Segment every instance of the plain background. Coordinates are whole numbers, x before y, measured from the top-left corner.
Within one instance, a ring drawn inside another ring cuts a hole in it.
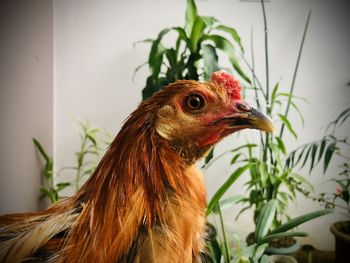
[[[60,0],[52,1],[11,1],[13,5],[0,5],[8,16],[1,16],[1,69],[0,73],[1,101],[1,163],[0,187],[1,213],[38,209],[38,189],[40,184],[39,161],[31,142],[31,137],[38,137],[54,157],[56,169],[75,163],[74,152],[79,148],[79,138],[73,124],[74,118],[89,120],[91,124],[105,128],[113,134],[117,133],[128,114],[136,108],[141,99],[141,92],[148,72],[146,67],[133,78],[134,68],[147,60],[149,46],[145,44],[133,46],[134,42],[147,38],[154,38],[161,29],[172,26],[183,26],[186,0],[134,0],[96,1]],[[346,85],[350,80],[349,4],[345,1],[319,0],[271,0],[266,5],[269,33],[270,69],[270,81],[273,86],[277,81],[287,91],[289,87],[307,14],[312,7],[312,15],[295,89],[297,95],[305,97],[309,103],[299,103],[305,119],[305,126],[295,125],[300,139],[288,138],[286,147],[290,150],[297,146],[320,137],[326,124],[348,105],[350,92]],[[214,16],[224,24],[236,28],[242,39],[249,60],[250,33],[253,29],[255,57],[258,75],[264,84],[264,46],[261,4],[249,1],[227,0],[197,1],[199,14]],[[300,229],[308,232],[310,236],[301,242],[310,242],[319,248],[332,249],[335,244],[329,230],[330,223],[342,217],[338,213],[303,225]],[[209,198],[232,172],[227,155],[205,172]],[[253,230],[251,212],[244,213],[237,222],[233,219],[241,207],[235,207],[225,212],[225,220],[230,230],[243,237]],[[336,175],[338,170],[335,163],[324,177],[319,169],[307,177],[313,182],[317,192],[334,190],[336,186],[328,181]],[[259,132],[247,131],[238,136],[231,136],[220,143],[216,149],[217,154],[244,142],[246,138],[256,138]],[[319,208],[319,204],[298,195],[296,203],[290,206],[290,215],[299,215]],[[243,176],[231,190],[231,195],[244,194],[242,186],[246,180]],[[293,122],[298,123],[298,116],[291,114]],[[345,126],[341,135],[349,134]],[[223,64],[228,62],[221,56]]]

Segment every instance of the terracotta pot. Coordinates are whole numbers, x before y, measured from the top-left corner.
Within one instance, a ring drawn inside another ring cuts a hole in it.
[[[342,222],[337,222],[331,225],[330,229],[333,234],[335,237],[336,248],[335,249],[336,259],[336,263],[349,262],[350,252],[350,221],[340,221]]]

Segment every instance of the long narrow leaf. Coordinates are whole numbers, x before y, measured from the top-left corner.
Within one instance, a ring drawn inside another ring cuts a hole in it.
[[[209,203],[207,207],[206,214],[208,215],[213,212],[213,210],[221,198],[231,186],[239,177],[242,174],[249,168],[250,168],[251,164],[247,164],[247,165],[241,167],[236,170],[226,181],[217,191],[213,196]]]
[[[223,51],[228,57],[231,63],[231,64],[236,71],[246,82],[251,83],[250,79],[249,78],[245,73],[241,67],[238,59],[236,56],[234,48],[232,44],[225,38],[219,35],[203,35],[202,40],[203,41],[209,40],[215,43],[216,48],[217,48]]]
[[[320,210],[310,213],[294,218],[271,231],[269,234],[270,235],[285,232],[296,227],[297,226],[311,220],[319,217],[333,212],[333,210],[331,209],[323,209],[325,210]]]
[[[212,73],[219,70],[218,60],[218,56],[215,49],[212,45],[208,44],[203,44],[202,47],[202,55],[204,63],[204,76],[205,80],[211,79],[210,78]]]
[[[237,32],[234,28],[223,25],[220,25],[215,28],[215,29],[226,32],[227,33],[231,35],[231,36],[239,46],[241,50],[242,53],[244,53],[244,49],[241,43],[241,39]]]
[[[49,162],[51,159],[46,152],[43,147],[40,143],[39,141],[34,138],[32,139],[34,144],[45,160],[47,162]]]
[[[297,134],[293,128],[291,124],[287,118],[283,115],[282,114],[278,114],[278,115],[283,123],[294,137],[296,138],[298,137]]]
[[[278,205],[278,201],[274,199],[272,199],[263,207],[259,216],[257,223],[255,234],[256,240],[259,242],[268,232],[274,219],[275,215]]]
[[[197,16],[197,8],[194,0],[187,0],[186,18],[185,23],[185,30],[188,36],[191,32],[193,27],[194,22]]]
[[[270,234],[262,238],[260,242],[262,245],[262,243],[266,243],[272,240],[284,237],[290,236],[294,236],[303,237],[307,236],[307,233],[298,231],[292,231],[290,232],[285,232],[274,234]]]
[[[198,41],[203,34],[204,28],[205,30],[206,25],[201,16],[197,16],[193,25],[190,37],[191,46],[190,48],[192,53],[195,53],[197,50]]]

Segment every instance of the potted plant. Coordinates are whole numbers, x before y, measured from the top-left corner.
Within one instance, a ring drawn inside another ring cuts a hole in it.
[[[331,193],[321,193],[316,197],[311,197],[311,193],[307,191],[303,192],[305,196],[309,197],[322,204],[327,208],[333,208],[339,211],[346,219],[341,221],[336,222],[331,225],[330,229],[335,237],[336,242],[336,258],[337,262],[344,262],[349,258],[350,236],[350,152],[350,145],[348,137],[340,138],[336,135],[336,132],[340,127],[348,122],[350,118],[350,107],[348,107],[339,114],[326,128],[326,135],[319,140],[305,145],[293,152],[289,161],[289,166],[296,166],[301,160],[310,156],[313,161],[310,164],[310,169],[311,171],[324,155],[324,172],[326,172],[333,155],[337,155],[342,161],[340,167],[341,169],[337,177],[332,178],[332,180],[336,185],[335,190]]]
[[[194,0],[187,0],[187,6],[185,20],[185,25],[182,27],[178,26],[166,28],[160,31],[156,39],[147,39],[136,43],[150,43],[151,45],[148,61],[142,64],[135,69],[135,73],[145,65],[148,65],[150,73],[146,81],[146,85],[142,91],[143,99],[146,99],[166,85],[181,79],[208,80],[213,72],[220,70],[218,52],[222,52],[227,57],[231,64],[231,68],[225,70],[232,70],[246,83],[250,83],[250,79],[243,70],[237,54],[244,51],[239,36],[234,28],[221,24],[216,18],[209,16],[202,16],[198,14],[197,8]],[[171,33],[176,33],[177,37],[175,43],[169,47],[164,44],[164,38]],[[225,34],[231,38],[226,38]]]
[[[309,11],[306,21],[303,35],[298,53],[292,81],[288,92],[283,92],[278,82],[272,87],[269,81],[269,69],[268,46],[265,45],[266,84],[262,84],[256,76],[254,66],[250,65],[248,61],[244,59],[245,63],[251,72],[251,86],[250,91],[256,102],[257,108],[266,111],[269,116],[274,120],[277,132],[274,134],[264,134],[260,133],[260,141],[249,141],[244,145],[224,153],[209,161],[207,168],[223,155],[228,153],[232,155],[231,159],[231,163],[239,166],[238,171],[242,166],[246,167],[245,172],[249,174],[249,179],[246,184],[247,188],[248,196],[240,198],[236,202],[246,204],[237,216],[249,209],[254,209],[254,221],[256,225],[262,208],[271,200],[274,199],[278,201],[276,217],[274,217],[272,227],[278,227],[285,221],[289,219],[287,212],[288,204],[296,198],[296,193],[306,190],[311,191],[313,188],[310,182],[303,176],[298,173],[294,166],[287,165],[290,156],[284,142],[287,132],[297,139],[298,135],[294,128],[294,124],[289,119],[289,113],[292,109],[298,114],[303,124],[303,117],[298,107],[297,101],[305,99],[295,96],[295,83],[304,43],[311,14]],[[288,236],[270,242],[271,247],[283,247],[278,249],[266,248],[271,253],[292,253],[300,248],[293,238]],[[261,1],[265,30],[265,44],[267,43],[268,35],[267,20],[263,1]],[[256,229],[255,233],[251,233],[247,238],[248,242],[254,243]],[[252,64],[254,65],[254,53],[252,48]]]
[[[348,259],[350,254],[349,250],[350,246],[350,202],[349,198],[350,194],[350,168],[349,163],[343,163],[343,170],[340,174],[343,178],[336,181],[338,185],[337,191],[334,193],[333,202],[334,207],[341,209],[346,213],[347,219],[346,221],[339,221],[332,224],[330,229],[335,237],[336,249],[335,248],[336,254],[336,262],[344,262]],[[342,204],[336,204],[338,200],[342,201]]]
[[[304,32],[299,51],[291,87],[289,92],[281,92],[278,82],[271,91],[270,88],[268,66],[268,57],[266,56],[267,74],[267,82],[264,88],[255,74],[254,69],[243,57],[243,49],[239,36],[234,28],[223,25],[214,17],[205,17],[198,14],[194,0],[187,0],[185,27],[174,27],[163,29],[156,39],[147,39],[142,42],[151,44],[148,61],[136,68],[135,73],[144,65],[148,65],[150,72],[142,93],[144,100],[164,86],[179,79],[188,79],[203,80],[208,79],[212,72],[220,69],[217,51],[222,52],[229,58],[232,68],[240,78],[246,88],[255,94],[257,108],[262,109],[263,105],[267,105],[266,112],[277,117],[281,123],[279,135],[274,136],[268,135],[260,135],[261,150],[254,151],[258,146],[255,141],[238,148],[228,151],[233,154],[232,163],[244,164],[237,168],[215,194],[208,204],[207,215],[216,209],[220,218],[220,226],[224,240],[223,245],[215,244],[224,250],[226,240],[224,226],[220,208],[223,203],[245,202],[249,205],[244,209],[255,208],[254,219],[257,224],[261,209],[271,200],[277,200],[277,210],[271,226],[275,228],[281,225],[283,220],[290,219],[285,212],[288,202],[294,200],[296,192],[296,186],[302,186],[308,189],[313,187],[306,179],[285,165],[288,155],[283,139],[285,129],[296,138],[298,136],[288,118],[289,110],[293,109],[300,113],[296,103],[300,98],[294,95],[294,87],[303,46],[310,18],[310,11],[307,18]],[[221,201],[223,196],[240,175],[248,171],[251,176],[248,186],[250,193],[248,198],[232,197]],[[169,32],[174,32],[178,35],[175,44],[169,47],[164,45],[164,38]],[[252,74],[251,80],[243,70],[237,56],[237,52],[241,52],[241,57]],[[206,159],[206,167],[210,166],[219,156],[214,158],[212,151]],[[266,17],[264,6],[262,1],[265,28],[267,33]],[[233,44],[229,40],[220,34],[220,32],[228,33]],[[287,191],[281,191],[283,185],[287,187]]]
[[[279,201],[275,199],[270,199],[263,207],[257,219],[257,222],[254,241],[250,244],[246,244],[240,241],[238,248],[229,248],[227,240],[222,248],[220,248],[218,239],[216,233],[212,231],[208,249],[211,253],[212,257],[204,262],[222,262],[220,258],[224,258],[224,262],[243,263],[250,262],[281,262],[283,263],[296,262],[294,258],[283,256],[277,256],[269,257],[266,253],[266,249],[269,245],[270,241],[278,239],[282,237],[304,237],[308,235],[304,232],[296,231],[291,231],[296,227],[308,221],[313,220],[321,216],[331,213],[334,210],[328,209],[320,210],[291,219],[277,227],[273,229],[273,222],[278,209]],[[207,213],[220,213],[220,209],[217,204],[213,210],[208,210]],[[225,231],[221,234],[225,235]],[[279,261],[274,260],[279,259]]]

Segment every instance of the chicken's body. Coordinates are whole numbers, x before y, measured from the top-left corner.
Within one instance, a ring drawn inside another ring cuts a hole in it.
[[[201,157],[217,142],[223,137],[236,130],[248,127],[244,123],[235,124],[234,130],[226,130],[239,120],[235,111],[246,115],[250,112],[246,104],[231,94],[231,90],[219,81],[202,83],[194,81],[179,81],[165,88],[146,101],[130,116],[113,142],[91,177],[75,195],[43,211],[35,213],[8,215],[0,217],[0,262],[94,262],[98,263],[133,262],[200,262],[199,255],[203,248],[205,218],[206,192],[202,177],[193,163]],[[229,121],[225,109],[236,100],[240,102],[234,107],[235,113]],[[206,104],[201,106],[198,102]]]

